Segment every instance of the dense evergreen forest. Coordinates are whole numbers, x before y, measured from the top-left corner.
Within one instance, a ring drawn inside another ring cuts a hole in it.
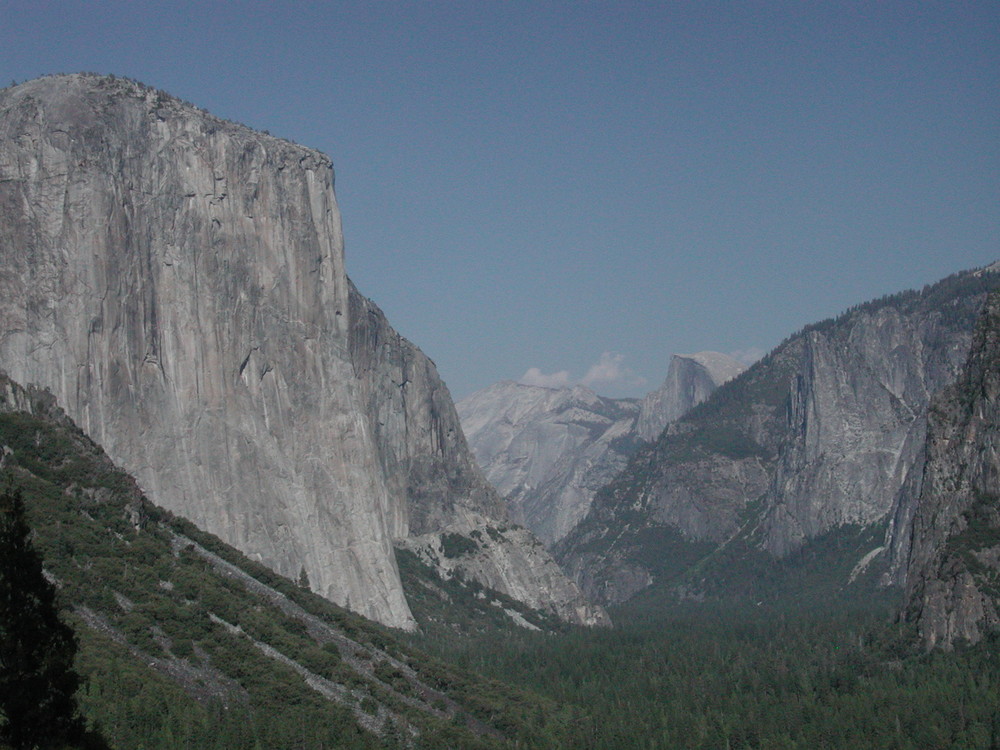
[[[585,708],[585,725],[576,731],[591,748],[913,748],[1000,748],[1000,640],[994,639],[955,653],[922,653],[909,632],[887,621],[888,613],[851,609],[826,614],[693,608],[661,619],[645,618],[604,631],[575,630],[561,634],[509,633],[502,638],[427,638],[423,646],[468,669],[539,692],[555,700]]]
[[[771,591],[755,587],[751,598],[685,604],[653,591],[612,612],[615,628],[590,630],[568,627],[466,580],[441,580],[413,555],[398,554],[404,583],[422,632],[407,635],[367,622],[256,564],[192,525],[148,504],[130,481],[47,400],[35,393],[32,413],[0,410],[0,445],[5,446],[4,479],[23,493],[26,515],[48,579],[54,582],[57,603],[79,639],[74,671],[83,679],[75,699],[82,715],[115,748],[157,750],[216,748],[705,748],[1000,748],[1000,638],[950,652],[924,653],[912,632],[894,618],[900,604],[869,586],[865,595],[823,587],[843,545],[868,545],[856,532],[832,537],[811,556],[753,577],[774,582]]]

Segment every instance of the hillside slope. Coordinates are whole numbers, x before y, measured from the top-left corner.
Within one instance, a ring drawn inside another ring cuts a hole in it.
[[[572,737],[573,710],[461,672],[403,645],[397,635],[310,592],[305,578],[296,586],[185,520],[147,502],[136,484],[64,415],[48,392],[22,387],[0,374],[0,469],[22,493],[46,570],[82,641],[78,669],[90,682],[79,701],[117,748],[194,746],[203,748],[268,747],[508,747],[518,738],[529,747],[546,747],[549,737]],[[478,587],[479,599],[504,619],[518,604]],[[521,608],[516,617],[543,628],[553,624],[542,615]],[[466,585],[439,581],[439,586],[460,592]],[[544,714],[525,711],[527,705],[544,705]],[[433,571],[424,571],[424,581],[433,581]]]
[[[654,445],[640,451],[616,480],[598,494],[589,516],[557,548],[556,555],[589,594],[605,602],[622,602],[654,581],[671,580],[717,549],[741,549],[773,559],[785,558],[818,539],[845,527],[868,528],[888,523],[906,494],[918,491],[927,410],[931,395],[955,379],[970,347],[974,323],[987,294],[1000,283],[996,267],[957,274],[934,285],[863,304],[833,319],[804,328],[667,429]],[[873,543],[870,553],[887,543]]]

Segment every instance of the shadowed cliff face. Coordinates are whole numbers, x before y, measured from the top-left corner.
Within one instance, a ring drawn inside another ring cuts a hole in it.
[[[351,355],[365,412],[369,419],[373,440],[393,497],[406,499],[393,507],[391,529],[394,539],[433,532],[469,516],[481,514],[502,522],[507,518],[505,505],[474,464],[461,428],[455,406],[445,385],[440,379],[432,362],[416,347],[392,329],[381,310],[371,301],[361,295],[352,285],[350,295]]]
[[[15,381],[49,388],[70,416],[136,479],[153,501],[180,514],[289,577],[305,569],[314,590],[369,617],[401,628],[415,625],[401,589],[392,539],[439,528],[466,510],[504,515],[469,457],[448,394],[427,358],[392,330],[378,311],[352,289],[344,270],[342,235],[330,161],[318,152],[229,123],[152,89],[121,79],[76,75],[40,79],[0,92],[0,365]]]
[[[994,294],[986,307],[965,368],[957,382],[935,399],[930,412],[922,491],[913,508],[911,542],[906,562],[907,616],[917,622],[925,645],[949,648],[958,641],[976,642],[989,630],[1000,626],[1000,295]]]

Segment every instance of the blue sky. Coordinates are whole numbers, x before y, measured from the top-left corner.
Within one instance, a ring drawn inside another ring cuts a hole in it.
[[[428,2],[279,3],[55,2],[0,2],[0,81],[22,81],[42,74],[86,70],[134,77],[226,117],[322,150],[334,159],[350,275],[386,312],[394,326],[431,356],[457,399],[498,380],[534,372],[542,382],[585,382],[606,395],[639,395],[662,381],[671,353],[705,349],[751,353],[769,349],[794,330],[869,298],[927,283],[1000,256],[1000,3],[672,2],[668,3]]]

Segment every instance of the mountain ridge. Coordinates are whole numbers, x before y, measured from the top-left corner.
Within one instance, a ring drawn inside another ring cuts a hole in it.
[[[893,516],[902,501],[900,493],[914,490],[913,466],[919,467],[927,405],[930,395],[955,378],[970,344],[976,314],[998,278],[996,265],[957,274],[918,291],[902,292],[855,306],[838,317],[804,327],[666,429],[654,445],[640,450],[630,461],[628,468],[597,495],[589,515],[555,550],[556,557],[590,595],[606,603],[625,600],[655,581],[649,560],[677,554],[681,572],[704,554],[696,545],[720,545],[742,534],[779,559],[840,525],[876,523]],[[890,549],[899,535],[891,523],[884,547]]]
[[[549,546],[564,538],[588,512],[594,494],[624,468],[629,457],[646,439],[644,435],[657,432],[701,400],[742,366],[727,355],[705,351],[692,355],[673,355],[664,384],[641,400],[602,397],[580,384],[558,388],[530,385],[509,380],[498,382],[461,400],[456,406],[470,446],[486,476],[508,504],[513,518],[533,531]]]

